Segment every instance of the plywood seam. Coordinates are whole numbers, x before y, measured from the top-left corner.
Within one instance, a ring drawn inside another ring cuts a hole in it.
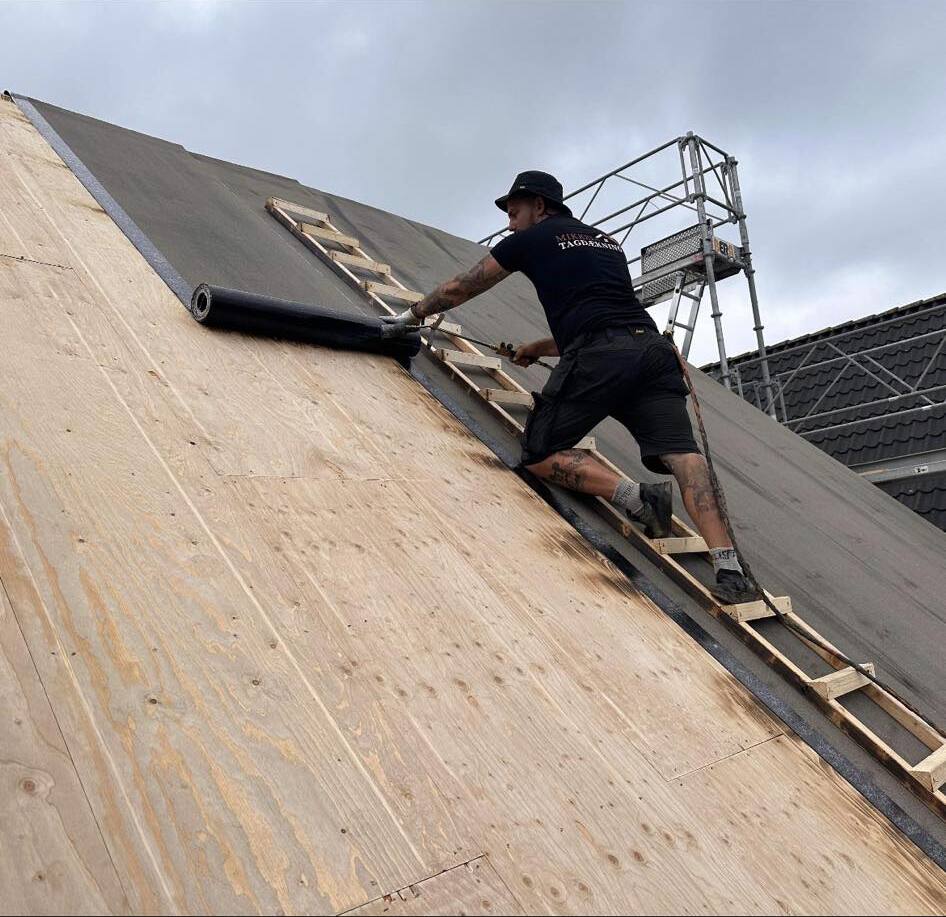
[[[55,634],[55,639],[61,661],[74,688],[76,697],[98,742],[100,751],[111,769],[116,786],[124,801],[131,819],[137,831],[168,904],[173,909],[175,905],[175,900],[165,875],[142,827],[138,815],[138,811],[129,798],[124,784],[120,778],[119,771],[112,754],[102,735],[91,708],[71,664],[69,655],[61,640],[32,569],[29,565],[14,528],[0,500],[0,519],[8,532],[45,617],[49,632]],[[79,781],[82,786],[81,776]]]
[[[3,258],[23,263],[27,263],[37,265],[57,268],[65,270],[74,270],[71,266],[51,262],[47,262],[38,260],[24,256],[18,256],[4,253],[0,253],[0,258]]]
[[[218,472],[210,465],[209,470],[224,482],[228,479],[239,480],[277,480],[288,481],[292,480],[307,481],[319,480],[310,474],[302,473],[289,474],[263,473]],[[430,476],[374,477],[359,477],[348,473],[345,477],[331,479],[336,483],[354,486],[364,484],[413,483],[418,484],[437,479]]]
[[[45,700],[79,786],[91,817],[100,837],[114,875],[125,901],[131,900],[126,889],[97,815],[92,803],[61,724],[57,712],[35,660],[33,650],[22,629],[14,601],[0,576],[0,588],[11,610],[11,615],[38,681]],[[4,513],[4,521],[6,525],[6,518]]]
[[[384,893],[338,913],[337,917],[344,917],[375,902],[390,898],[412,889],[416,886],[469,866],[474,863],[481,860],[492,866],[485,852],[464,861],[445,868],[436,873],[421,878],[399,888]],[[507,884],[500,876],[500,880],[513,899],[522,906],[516,897],[512,893]],[[494,873],[498,876],[498,871],[493,868]]]
[[[490,859],[488,851],[482,857],[477,859],[483,859],[486,864],[492,869],[493,873],[499,882],[508,894],[511,900],[519,904],[523,914],[528,914],[529,910],[514,892],[510,885],[506,880],[501,871],[498,865],[494,865]],[[475,863],[475,859],[470,861]]]
[[[774,735],[770,735],[752,744],[736,750],[730,753],[684,773],[669,776],[665,776],[653,765],[654,770],[662,780],[669,782],[705,768],[752,748],[782,736],[784,734],[781,730]],[[633,727],[633,723],[622,709],[610,697],[604,689],[598,688],[598,694],[611,706],[622,721]],[[743,685],[738,682],[728,671],[722,670],[740,690],[747,691]],[[750,694],[751,701],[763,714],[768,714],[759,701]],[[710,657],[715,664],[720,665],[716,660]]]
[[[763,745],[787,737],[783,731],[778,734],[771,736],[733,752],[720,758],[686,772],[667,779],[668,784],[677,781],[681,781],[693,775],[744,754]]]

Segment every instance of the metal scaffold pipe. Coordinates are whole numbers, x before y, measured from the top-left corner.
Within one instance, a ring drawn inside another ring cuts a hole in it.
[[[762,377],[762,386],[766,399],[766,410],[772,418],[778,420],[770,375],[763,332],[764,328],[761,318],[754,276],[748,232],[738,176],[737,161],[732,157],[728,157],[725,166],[729,179],[736,210],[742,249],[742,258],[748,287],[756,337]]]
[[[694,189],[692,196],[697,207],[698,211],[706,280],[709,291],[720,362],[721,382],[728,389],[732,388],[729,370],[717,292],[713,253],[709,231],[706,220],[705,201],[705,185],[703,179],[703,171],[697,137],[690,132],[683,142],[688,146]]]

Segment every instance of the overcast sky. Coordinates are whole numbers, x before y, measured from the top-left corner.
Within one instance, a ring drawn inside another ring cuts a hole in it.
[[[5,88],[182,144],[192,150],[294,177],[306,184],[375,205],[474,239],[503,224],[493,200],[522,168],[553,171],[569,190],[687,130],[698,132],[738,158],[767,339],[772,342],[945,291],[944,216],[946,193],[946,2],[833,2],[487,3],[437,2],[257,3],[171,0],[159,3],[0,3],[0,80]],[[733,355],[753,346],[745,283],[736,277],[721,283],[728,351]],[[716,357],[707,305],[693,358],[698,363]],[[642,227],[636,245],[653,241]]]

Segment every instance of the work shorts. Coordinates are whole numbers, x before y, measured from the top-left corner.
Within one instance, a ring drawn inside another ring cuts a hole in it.
[[[553,453],[573,447],[607,416],[613,417],[625,426],[638,444],[644,465],[655,473],[670,474],[659,456],[670,453],[699,453],[686,406],[688,391],[672,344],[666,337],[651,329],[610,328],[584,334],[565,351],[541,393],[535,393],[535,405],[522,434],[522,465],[539,463]]]

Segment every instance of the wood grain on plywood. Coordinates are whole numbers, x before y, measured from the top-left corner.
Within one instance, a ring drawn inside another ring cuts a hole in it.
[[[5,360],[0,378],[0,435],[5,446],[0,502],[38,590],[45,620],[33,621],[26,638],[46,669],[56,667],[64,654],[85,708],[67,710],[65,721],[90,717],[108,765],[103,772],[100,748],[89,754],[78,739],[71,748],[85,786],[129,858],[116,857],[118,872],[136,886],[135,910],[226,910],[248,901],[254,909],[314,910],[349,906],[377,888],[399,884],[431,866],[407,836],[366,769],[286,647],[275,643],[266,610],[227,564],[188,501],[104,378],[109,371],[79,358],[51,356],[24,345]],[[2,569],[14,604],[30,601]],[[57,691],[54,702],[70,708],[73,698]]]
[[[312,525],[313,517],[306,502],[297,494],[289,500],[278,500],[274,491],[267,496],[261,491],[264,498],[257,504],[251,493],[243,488],[232,501],[226,502],[212,499],[213,485],[208,481],[209,486],[199,488],[200,493],[194,499],[204,505],[197,506],[200,512],[220,534],[221,543],[234,549],[238,564],[243,557],[258,557],[262,564],[258,569],[246,564],[244,580],[253,583],[263,599],[274,608],[294,609],[293,603],[279,603],[269,584],[278,568],[276,552],[259,543],[247,553],[248,544],[243,533],[254,532],[259,528],[266,531],[261,524],[266,514],[256,519],[256,505],[262,513],[266,507],[278,506],[286,509],[294,506],[302,518],[301,522],[291,519],[285,520],[290,528],[297,528],[304,533]],[[433,777],[435,787],[444,779],[442,774],[429,774],[418,768],[416,760],[409,756],[403,747],[398,747],[398,740],[406,744],[406,748],[427,748],[430,744],[421,733],[415,743],[411,742],[412,737],[405,720],[403,725],[395,718],[383,715],[383,710],[375,711],[374,697],[370,692],[351,705],[352,712],[362,720],[345,720],[349,734],[355,736],[365,735],[356,741],[368,761],[381,760],[385,766],[379,769],[381,779],[386,781],[386,786],[397,789],[399,783],[409,790],[409,795],[422,800],[415,809],[429,815],[429,804],[435,798],[428,778]],[[390,595],[390,567],[386,564],[378,567],[379,579],[366,578],[355,557],[351,563],[346,562],[343,545],[337,542],[332,549],[334,553],[325,558],[329,566],[321,586],[321,593],[313,592],[312,583],[308,583],[308,591],[301,593],[306,601],[302,615],[320,611],[319,597],[331,595],[345,616],[345,624],[365,621],[366,610],[376,607],[379,611],[377,618],[370,620],[371,624],[385,623],[389,625],[408,620],[412,609],[410,598],[417,590],[397,591]],[[577,874],[572,884],[576,887],[583,885],[589,889],[595,889],[599,901],[607,901],[612,897],[628,894],[620,882],[602,882],[594,876],[597,855],[588,860],[579,859],[579,867],[569,863],[575,856],[556,844],[547,855],[546,872],[560,874],[563,885],[569,875]],[[315,493],[314,504],[330,509],[327,519],[334,515],[338,528],[346,531],[350,526],[355,531],[378,529],[381,517],[377,513],[367,512],[363,518],[355,513],[354,508],[327,498],[329,491],[324,489]],[[390,525],[395,532],[399,519],[402,526],[408,523],[413,502],[409,490],[401,493],[398,502],[383,496],[388,485],[384,483],[364,482],[363,487],[370,487],[382,498],[369,500],[369,505],[377,505],[384,511],[385,519],[392,519],[379,531],[384,532]],[[450,560],[442,574],[444,582],[453,582],[459,598],[470,589],[469,574],[464,574],[465,562],[457,552],[451,551],[442,555]],[[153,416],[147,412],[149,404],[142,399],[137,408],[147,429],[154,430],[151,436],[163,436],[170,426],[168,411],[164,415],[164,423],[158,413]],[[373,656],[383,658],[391,651],[389,637],[384,631],[376,629],[376,636],[383,639],[361,647],[360,654],[370,649]],[[519,842],[523,857],[528,857],[544,833],[540,825],[530,828],[534,836],[525,835]],[[113,434],[107,423],[107,415],[101,410],[97,411],[91,429],[104,430],[106,442],[121,441],[121,437]],[[686,892],[680,902],[689,901],[691,905],[701,895],[708,894],[707,888],[684,882],[676,891]],[[168,454],[175,463],[185,462],[189,450],[178,450],[179,435],[165,442]],[[320,658],[305,656],[306,664],[313,663],[313,672],[327,671],[332,668],[333,657]],[[422,597],[422,604],[427,607],[435,607],[430,598],[437,590],[436,582],[427,577],[420,577],[427,585]],[[450,668],[437,667],[431,664],[427,676],[434,682],[450,680]],[[548,728],[544,726],[536,732],[536,756],[543,756]],[[288,630],[280,632],[284,644],[296,645],[299,638],[305,639],[305,627],[302,634]],[[344,630],[333,634],[334,638],[328,646],[336,653],[345,647]],[[96,465],[102,463],[101,456],[97,456],[94,449],[84,445],[79,452]],[[553,793],[549,793],[547,801],[543,800],[538,804],[553,811],[563,804]],[[334,666],[340,673],[337,678],[345,678],[346,661],[358,660],[356,655],[342,655],[341,663]],[[343,483],[336,486],[324,481],[326,489],[331,486],[338,499],[346,500],[345,492],[349,485]],[[427,821],[436,828],[427,832],[436,835],[442,824],[450,824],[442,811],[438,818]],[[115,373],[115,387],[127,385],[133,374],[129,372]],[[406,598],[408,604],[394,614],[384,614],[383,603],[389,594],[394,609],[400,609]],[[412,782],[402,782],[398,775],[398,758],[405,760],[405,766],[401,768],[409,777],[413,774]],[[337,696],[330,692],[330,679],[322,679],[318,690],[327,697]],[[311,629],[319,634],[332,633],[330,620],[323,620],[318,628]],[[554,899],[555,893],[562,890],[551,879],[547,886],[540,886]],[[333,581],[327,574],[338,570],[351,571],[350,576]],[[145,483],[145,491],[139,495],[135,502],[140,502],[145,493],[161,489],[159,485]],[[474,829],[479,824],[467,810],[463,823]],[[207,564],[206,575],[211,576],[214,571],[212,554],[201,562]],[[615,844],[621,836],[617,821],[610,830]],[[324,535],[323,547],[332,547],[331,535],[333,531],[329,528]],[[220,506],[226,506],[233,515],[232,526],[224,517]],[[48,419],[55,413],[47,406],[42,406],[41,415]],[[456,699],[463,710],[468,705],[465,696],[461,695]],[[261,480],[246,482],[262,489],[268,482]],[[518,772],[518,783],[528,786],[525,773]],[[348,706],[343,696],[336,707],[347,712]],[[495,845],[502,846],[502,831],[492,838]],[[476,606],[466,601],[466,615],[472,615]],[[486,759],[481,766],[484,773],[493,769]],[[387,737],[380,749],[374,736]],[[508,477],[495,475],[495,483],[499,485]],[[131,519],[129,532],[142,523]],[[228,483],[232,489],[241,484],[238,478]],[[167,559],[162,559],[162,567],[173,569]],[[493,599],[494,614],[500,614],[500,608]],[[576,763],[582,754],[576,753],[569,757]],[[197,479],[199,468],[191,471],[193,481]],[[599,794],[610,792],[603,782]],[[461,786],[460,791],[469,797],[469,789]],[[370,723],[375,729],[364,730],[365,723]],[[273,678],[267,671],[265,678],[268,684]],[[456,758],[463,756],[450,754],[456,767]],[[210,511],[217,506],[217,515],[213,516]],[[318,482],[305,482],[307,486],[315,486]],[[85,313],[80,312],[74,317],[81,319]],[[149,405],[152,410],[160,404],[156,403]],[[425,620],[421,617],[417,624],[423,625]],[[504,722],[507,714],[503,714],[499,722]],[[541,504],[535,503],[535,509],[539,511]],[[148,511],[147,503],[140,509]],[[287,481],[286,486],[293,486],[293,482]],[[500,735],[507,735],[505,727]],[[659,858],[655,855],[654,862],[659,863]],[[658,812],[651,817],[656,821]],[[384,746],[392,750],[385,753]],[[454,690],[451,680],[449,690]],[[81,430],[69,430],[75,434]],[[192,575],[198,575],[195,567]],[[482,637],[489,632],[484,629]],[[471,646],[477,641],[471,639]],[[488,682],[492,676],[483,679]],[[367,712],[370,719],[364,719]],[[340,511],[349,515],[339,515]],[[630,849],[626,855],[632,856]],[[83,468],[80,461],[77,467]],[[575,780],[580,780],[576,773]],[[466,805],[471,805],[467,798]],[[358,551],[356,543],[353,548]]]
[[[129,905],[99,828],[67,750],[36,669],[3,588],[0,583],[0,914],[34,914],[127,913]]]
[[[749,868],[768,897],[770,912],[808,909],[801,902],[808,899],[820,913],[844,914],[880,910],[900,914],[942,914],[946,908],[946,884],[941,870],[925,857],[915,855],[913,846],[851,786],[798,739],[783,736],[679,779],[679,791],[695,820],[713,824],[727,846],[738,846]]]
[[[102,371],[64,358],[37,359],[27,348],[8,361],[2,383],[2,436],[8,445],[2,498],[62,651],[79,653],[69,662],[115,768],[113,773],[82,773],[91,794],[105,795],[104,783],[119,782],[135,810],[135,827],[158,856],[176,907],[226,909],[245,897],[256,908],[318,909],[348,906],[373,887],[406,878],[428,865],[414,847],[291,654],[274,642],[266,610],[254,599],[251,586],[233,575],[195,514],[101,378]],[[81,399],[82,406],[60,397],[67,384]],[[291,872],[307,882],[285,882]],[[50,386],[39,386],[40,372]]]

